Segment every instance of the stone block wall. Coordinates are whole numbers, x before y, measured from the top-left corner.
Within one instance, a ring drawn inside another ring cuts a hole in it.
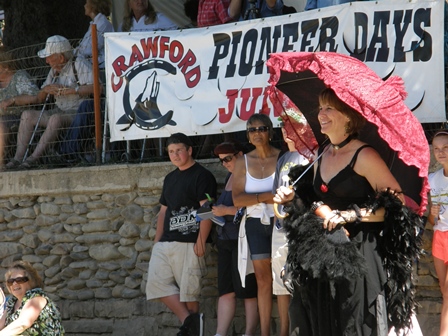
[[[45,290],[57,303],[61,310],[67,335],[112,335],[116,336],[135,335],[167,336],[176,334],[180,323],[159,301],[146,301],[144,291],[146,284],[148,262],[150,258],[159,207],[158,201],[164,177],[174,167],[169,163],[151,163],[147,164],[64,169],[45,171],[5,172],[0,177],[0,279],[4,279],[4,272],[11,262],[21,258],[32,263],[44,278]],[[418,317],[426,335],[436,335],[438,330],[441,299],[430,253],[419,262],[417,281],[420,304]],[[217,278],[216,251],[212,250],[207,258],[208,269],[203,281],[201,311],[205,313],[206,325],[206,335],[213,335],[216,326]],[[240,302],[232,329],[233,336],[244,332],[244,310]],[[224,181],[225,172],[215,159],[201,162],[216,174],[219,183]],[[274,304],[273,335],[277,332],[278,315]],[[430,251],[431,230],[425,233],[425,247]]]

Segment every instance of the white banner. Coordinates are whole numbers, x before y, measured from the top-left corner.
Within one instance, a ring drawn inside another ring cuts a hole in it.
[[[269,113],[276,126],[279,111],[274,111],[265,94],[269,74],[265,63],[270,53],[294,51],[331,51],[354,56],[364,62],[383,79],[396,74],[404,79],[408,96],[406,103],[421,122],[441,122],[446,120],[445,116],[443,28],[444,1],[419,1],[395,0],[378,2],[368,1],[357,2],[289,15],[210,27],[175,31],[106,34],[106,53],[107,99],[112,141],[160,137],[166,137],[176,132],[182,132],[188,135],[199,135],[232,132],[245,129],[245,120],[263,108],[264,113]]]

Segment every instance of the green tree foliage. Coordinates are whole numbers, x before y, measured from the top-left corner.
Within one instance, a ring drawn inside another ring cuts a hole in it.
[[[85,0],[0,0],[0,7],[2,4],[5,12],[5,25],[3,41],[4,45],[11,48],[17,48],[45,42],[48,37],[54,35],[62,35],[69,39],[82,38],[87,30],[91,19],[84,15],[84,8]]]

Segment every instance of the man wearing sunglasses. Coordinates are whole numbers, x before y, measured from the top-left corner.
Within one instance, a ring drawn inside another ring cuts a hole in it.
[[[177,336],[203,336],[203,316],[199,312],[199,303],[201,283],[201,279],[206,273],[205,259],[206,245],[212,225],[209,219],[196,222],[196,210],[207,201],[207,194],[213,198],[216,197],[217,188],[216,181],[212,173],[195,161],[192,156],[192,144],[189,138],[183,133],[175,133],[168,138],[167,145],[169,157],[176,169],[166,176],[163,185],[162,193],[160,199],[161,208],[158,216],[155,242],[149,264],[146,291],[147,299],[160,299],[179,319],[183,323]]]

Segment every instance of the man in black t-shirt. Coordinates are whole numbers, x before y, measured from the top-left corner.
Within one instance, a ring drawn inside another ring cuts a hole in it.
[[[203,336],[203,318],[199,311],[199,303],[201,279],[205,272],[205,258],[206,242],[210,232],[212,223],[208,220],[196,221],[196,211],[207,199],[207,194],[215,199],[217,186],[215,179],[211,172],[203,167],[193,159],[191,141],[185,134],[177,133],[170,136],[167,141],[168,153],[171,161],[177,168],[165,177],[162,192],[160,199],[161,207],[158,217],[155,241],[148,270],[148,278],[146,288],[147,300],[159,298],[183,323],[177,336]]]

